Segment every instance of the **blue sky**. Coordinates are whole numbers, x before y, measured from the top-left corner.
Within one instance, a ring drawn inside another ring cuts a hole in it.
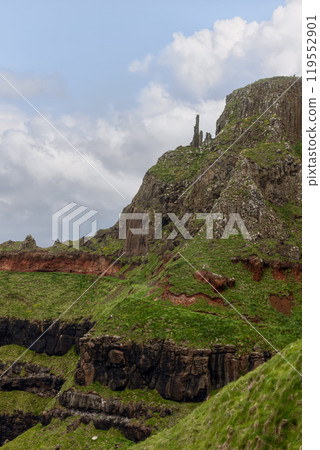
[[[300,74],[300,30],[301,16],[299,0],[275,1],[170,1],[59,1],[12,1],[2,5],[0,20],[1,59],[0,70],[54,125],[91,163],[123,193],[124,200],[88,165],[79,159],[72,148],[21,99],[4,80],[0,78],[0,218],[2,225],[0,241],[22,239],[30,232],[41,245],[51,245],[51,214],[71,201],[99,211],[98,227],[108,227],[116,221],[119,213],[137,191],[145,172],[165,151],[190,142],[196,113],[201,113],[201,128],[214,134],[216,120],[223,109],[226,93],[265,76]]]
[[[270,0],[266,2],[230,0],[226,2],[208,0],[196,1],[182,0],[155,2],[149,0],[121,1],[61,1],[47,2],[30,0],[29,2],[12,0],[3,7],[0,22],[0,39],[3,44],[1,55],[1,67],[22,74],[34,74],[40,76],[56,76],[64,87],[66,97],[62,103],[49,96],[50,103],[47,107],[57,104],[57,111],[63,108],[65,112],[79,110],[95,115],[108,113],[111,104],[118,109],[132,107],[139,91],[146,82],[146,77],[134,75],[128,72],[128,66],[133,59],[142,59],[147,53],[158,54],[172,39],[172,34],[179,31],[188,36],[204,28],[211,28],[215,20],[228,19],[238,16],[249,22],[269,20],[275,7],[286,3],[278,0]]]

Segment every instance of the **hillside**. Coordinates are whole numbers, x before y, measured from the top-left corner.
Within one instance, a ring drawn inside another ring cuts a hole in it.
[[[19,442],[36,441],[34,429],[56,446],[63,434],[62,445],[88,445],[93,433],[98,436],[97,443],[107,438],[111,448],[119,442],[123,448],[176,424],[192,410],[205,411],[210,402],[223,398],[222,392],[198,409],[197,405],[231,382],[240,378],[235,385],[241,387],[254,374],[277,366],[273,354],[301,338],[301,81],[293,77],[276,77],[259,81],[231,93],[227,98],[225,109],[217,123],[217,137],[203,136],[196,123],[191,144],[165,153],[145,175],[141,187],[124,213],[149,213],[151,222],[148,235],[133,235],[128,228],[141,227],[141,222],[134,220],[128,222],[126,239],[118,239],[118,224],[107,230],[101,230],[85,244],[81,240],[80,251],[58,242],[48,249],[38,248],[31,235],[23,242],[5,242],[0,247],[0,363],[5,373],[0,380],[0,425],[1,443],[11,439],[10,448],[19,448]],[[193,239],[184,239],[179,232],[174,239],[165,239],[175,228],[167,213],[173,213],[180,218],[186,213],[192,214],[185,226]],[[221,238],[233,213],[240,215],[251,238],[233,232],[226,238]],[[214,224],[209,240],[202,220],[195,213],[215,213],[223,215]],[[162,239],[154,239],[155,213],[162,213]],[[21,353],[32,345],[14,367],[9,367]],[[225,429],[215,438],[219,444],[225,434]],[[98,280],[98,275],[106,270],[106,275]],[[279,417],[285,413],[279,408]]]
[[[277,354],[272,360],[257,369],[225,387],[168,431],[164,431],[149,439],[135,448],[144,450],[171,449],[251,449],[274,448],[297,449],[301,448],[302,403],[301,394],[301,377]],[[301,340],[287,346],[282,355],[301,372]]]
[[[277,354],[272,360],[257,369],[225,387],[216,394],[212,393],[210,399],[190,413],[176,425],[168,430],[164,430],[135,447],[142,450],[155,449],[227,449],[276,448],[299,449],[301,445],[301,377]],[[40,434],[41,426],[35,427],[4,447],[10,449],[26,447],[30,441],[35,443],[35,448],[47,448],[59,444],[61,448],[66,448],[70,445],[82,445],[88,448],[111,448],[118,443],[118,448],[127,448],[131,446],[129,442],[123,439],[115,432],[104,433],[82,425],[82,429],[77,429],[72,435],[65,431],[66,426],[55,424],[55,428],[46,426]],[[287,346],[282,355],[300,371],[301,367],[301,340]],[[98,437],[96,443],[90,438],[94,435]],[[110,446],[104,446],[108,442]]]

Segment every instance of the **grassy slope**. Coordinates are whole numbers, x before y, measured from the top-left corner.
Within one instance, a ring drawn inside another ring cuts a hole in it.
[[[171,449],[204,449],[261,448],[265,449],[282,448],[298,449],[301,444],[301,377],[277,354],[272,360],[234,382],[230,383],[207,401],[190,412],[192,408],[183,412],[187,415],[171,428],[161,431],[137,446],[138,449]],[[62,422],[55,420],[45,428],[39,424],[21,435],[3,447],[10,449],[26,448],[41,449],[54,449],[57,444],[62,448],[113,448],[120,444],[119,448],[129,448],[134,444],[127,440],[116,430],[103,431],[97,430],[91,425],[81,425],[73,432],[72,425],[77,418],[71,418]],[[301,372],[301,340],[287,346],[283,353],[284,357]],[[144,399],[143,392],[134,391],[137,400]],[[118,393],[122,399],[133,394],[127,392]],[[171,427],[174,422],[162,424]],[[149,393],[150,402],[155,394]],[[92,436],[98,436],[97,440],[93,441]],[[174,402],[165,401],[167,405]],[[97,386],[98,391],[102,388]]]
[[[269,362],[222,389],[216,396],[210,399],[186,417],[172,429],[160,433],[140,444],[135,448],[144,450],[169,449],[234,449],[251,449],[255,448],[266,449],[298,449],[301,445],[301,377],[278,354]],[[301,340],[284,349],[284,357],[300,371],[301,367]]]
[[[124,403],[138,403],[143,402],[152,407],[167,407],[171,409],[173,414],[162,418],[160,413],[153,413],[153,417],[142,421],[159,431],[173,426],[182,418],[199,405],[195,403],[179,403],[164,399],[154,390],[141,389],[118,391],[113,391],[97,382],[87,386],[79,386],[74,384],[74,375],[78,358],[74,347],[64,356],[50,356],[43,354],[38,354],[30,350],[24,354],[20,361],[39,365],[45,367],[49,367],[53,373],[64,377],[65,382],[60,391],[72,388],[82,392],[95,392],[106,398],[114,397]],[[121,443],[123,449],[133,444],[124,438],[118,430],[98,431],[92,425],[86,426],[82,425],[70,435],[71,424],[77,419],[75,418],[62,422],[55,420],[45,428],[39,424],[10,443],[10,448],[55,448],[56,443],[61,443],[65,446],[77,443],[80,447],[83,442],[91,448],[105,448],[106,442],[113,445]],[[59,406],[57,397],[43,398],[29,392],[13,391],[8,392],[0,391],[0,412],[11,414],[17,410],[39,414]],[[9,364],[15,361],[24,351],[24,347],[14,345],[0,346],[0,361],[5,361]],[[90,439],[95,435],[99,436],[99,441],[95,442]],[[61,442],[61,434],[63,437]]]
[[[55,419],[46,427],[42,427],[40,423],[37,425],[3,446],[4,449],[19,449],[23,448],[30,449],[55,450],[59,444],[61,449],[112,449],[116,448],[127,449],[135,444],[125,438],[120,431],[112,429],[108,431],[101,430],[97,430],[91,422],[89,425],[80,424],[77,429],[73,429],[73,425],[77,419],[73,418],[68,418],[62,421]],[[97,436],[96,440],[91,439]]]
[[[209,346],[218,342],[224,344],[234,344],[245,350],[251,349],[257,342],[264,344],[257,334],[228,306],[210,305],[202,299],[189,306],[177,306],[161,297],[166,277],[172,285],[169,289],[175,294],[188,294],[203,293],[213,297],[217,296],[208,285],[194,279],[193,275],[194,271],[182,258],[166,265],[164,270],[157,273],[156,269],[161,265],[161,260],[151,253],[147,262],[142,261],[140,266],[127,273],[124,280],[112,277],[105,277],[72,307],[62,320],[78,320],[89,317],[96,321],[96,334],[104,333],[121,335],[126,339],[141,341],[151,338],[169,338],[189,346]],[[266,271],[259,283],[253,281],[252,273],[239,264],[231,264],[231,259],[244,243],[237,238],[208,243],[198,238],[188,242],[179,250],[198,269],[206,269],[236,279],[236,286],[225,291],[224,296],[243,314],[250,318],[259,317],[262,321],[255,326],[278,347],[282,348],[299,337],[300,330],[301,306],[300,284],[289,275],[286,282],[273,280],[270,269]],[[56,318],[93,282],[94,276],[70,274],[0,272],[0,314],[32,319]],[[269,294],[287,295],[292,292],[296,301],[290,318],[276,311],[270,304]],[[210,312],[215,314],[204,314],[196,311]],[[249,243],[248,254],[253,250]]]
[[[153,338],[169,338],[189,346],[210,346],[218,342],[222,344],[234,344],[246,351],[251,349],[257,343],[263,346],[263,341],[239,316],[230,306],[210,305],[203,298],[189,306],[177,306],[162,298],[162,293],[167,280],[171,284],[170,291],[175,294],[183,293],[189,295],[201,293],[217,297],[210,286],[193,278],[194,270],[181,258],[176,261],[171,261],[159,272],[162,260],[151,252],[146,260],[141,259],[141,265],[126,273],[125,278],[105,277],[77,302],[62,320],[79,320],[87,317],[96,321],[95,334],[105,333],[121,335],[125,339],[141,341]],[[276,347],[281,348],[299,338],[301,327],[301,286],[290,274],[286,281],[274,281],[270,270],[266,270],[260,283],[253,281],[253,276],[241,263],[233,264],[230,259],[238,253],[240,248],[243,255],[259,252],[252,244],[243,241],[241,237],[234,237],[224,240],[208,242],[197,236],[194,240],[185,242],[179,251],[198,269],[205,269],[236,279],[236,287],[225,290],[224,297],[248,318],[260,318],[260,323],[254,324]],[[32,319],[57,318],[97,277],[74,274],[0,272],[0,314]],[[289,295],[291,292],[296,300],[290,317],[275,310],[271,305],[269,299],[269,294]]]
[[[209,286],[194,279],[193,274],[194,270],[182,259],[171,261],[161,270],[162,261],[154,247],[147,257],[132,258],[139,266],[125,274],[125,279],[105,277],[77,302],[62,320],[72,321],[90,318],[96,321],[95,334],[117,334],[128,340],[145,341],[152,338],[169,338],[179,343],[194,347],[207,347],[217,343],[226,344],[235,344],[240,351],[247,352],[257,343],[265,349],[269,349],[262,339],[229,306],[209,305],[206,300],[200,299],[188,306],[177,306],[162,297],[165,284],[170,283],[170,291],[176,295],[183,294],[191,295],[202,293],[213,297],[217,296]],[[236,237],[225,241],[206,242],[198,236],[192,241],[185,242],[178,250],[198,269],[205,269],[236,279],[236,287],[226,290],[224,296],[249,320],[259,318],[260,322],[253,325],[279,349],[299,338],[301,331],[301,285],[289,275],[286,281],[274,281],[270,270],[265,271],[259,283],[253,281],[252,274],[240,264],[231,264],[232,256],[247,256],[254,253],[268,259],[282,259],[277,253],[277,241],[265,240],[259,247]],[[55,273],[24,273],[0,272],[0,314],[30,319],[55,319],[90,286],[97,277],[83,275]],[[54,444],[61,443],[67,448],[112,448],[119,442],[122,449],[132,445],[116,431],[103,432],[95,430],[92,426],[81,426],[71,433],[68,426],[72,419],[64,423],[54,422],[44,429],[39,425],[8,444],[8,448],[28,447],[28,442],[33,442],[33,448],[48,448],[43,442]],[[165,154],[149,172],[163,182],[171,184],[189,182],[218,157],[218,153],[208,148],[179,147],[176,151]],[[270,143],[266,128],[269,124],[265,117],[256,123],[253,130],[227,154],[240,153],[264,168],[279,164],[288,152],[283,143]],[[28,352],[26,357],[59,373],[64,370],[67,380],[63,389],[74,386],[73,377],[77,356],[73,350],[61,358],[49,357]],[[281,207],[270,205],[292,232],[289,244],[300,245],[300,225],[297,217],[301,215],[300,208],[293,204],[288,204]],[[125,401],[144,400],[151,403],[163,403],[156,393],[143,391],[127,391],[115,393],[96,383],[82,390],[94,390],[105,396],[116,396]],[[226,150],[237,134],[256,120],[256,116],[238,120],[236,116],[231,118],[217,141],[221,151]],[[123,243],[109,236],[106,243],[94,238],[82,250],[110,255],[119,251]],[[290,318],[276,311],[270,304],[269,294],[287,295],[294,295],[295,301]],[[237,401],[218,395],[216,406],[224,413],[224,419],[231,427],[237,414],[230,415],[234,404],[237,410]],[[21,393],[9,393],[18,403],[20,395],[25,410],[30,410],[33,401],[36,408],[42,408],[36,395]],[[232,443],[235,435],[222,424],[220,436],[212,437],[219,444],[229,439],[230,443],[241,448],[241,441]],[[11,361],[22,349],[15,346],[6,346],[0,354],[0,360]],[[259,416],[256,421],[248,420],[244,427],[251,435],[258,432],[263,415],[258,406]],[[6,243],[0,250],[20,250],[22,243]],[[49,252],[75,251],[62,245],[49,248]],[[298,159],[301,155],[301,149],[298,144],[289,151]],[[166,419],[156,424],[160,427],[174,425]],[[242,385],[240,381],[232,385],[236,389],[246,389],[248,385]],[[286,411],[277,404],[280,417],[286,417]],[[282,433],[289,443],[291,438],[286,427]],[[230,402],[229,413],[224,410],[223,401]],[[0,393],[0,402],[5,403],[7,393]],[[10,398],[8,411],[13,410],[15,401]],[[182,407],[181,416],[189,411],[188,406]],[[258,380],[264,390],[268,393],[268,387]],[[272,418],[270,427],[274,430],[276,422]],[[49,400],[48,407],[54,406],[55,400]],[[97,441],[90,440],[93,435],[99,436]],[[179,447],[165,448],[188,448],[188,443]],[[193,448],[202,448],[198,441]],[[275,446],[281,448],[281,441]],[[262,404],[268,403],[264,397]],[[254,374],[248,374],[246,380]]]

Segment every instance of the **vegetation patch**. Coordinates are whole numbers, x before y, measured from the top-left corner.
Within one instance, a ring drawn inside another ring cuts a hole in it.
[[[215,397],[211,398],[169,430],[164,431],[137,445],[137,449],[151,450],[162,449],[213,449],[222,448],[229,449],[280,448],[296,449],[300,448],[302,439],[301,434],[302,417],[301,410],[301,376],[279,355],[275,355],[270,361],[223,388]],[[301,372],[301,340],[285,348],[283,355],[297,370]]]

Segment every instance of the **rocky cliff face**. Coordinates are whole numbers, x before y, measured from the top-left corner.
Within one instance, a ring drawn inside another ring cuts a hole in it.
[[[109,269],[106,275],[111,276],[116,274],[122,266],[119,264],[112,265],[113,261],[110,259],[100,255],[83,252],[66,252],[53,254],[45,251],[23,252],[0,252],[0,270],[30,272],[59,272],[85,274],[92,274],[99,275],[106,270]]]
[[[235,347],[230,345],[224,346],[217,345],[212,349],[193,349],[177,346],[173,342],[156,340],[152,342],[143,344],[130,342],[122,343],[119,338],[112,336],[102,336],[96,338],[82,337],[80,345],[80,357],[75,378],[76,382],[81,385],[88,385],[96,381],[114,390],[146,388],[155,389],[165,398],[177,401],[202,401],[206,399],[211,388],[217,389],[236,379],[242,374],[253,369],[270,358],[270,353],[264,352],[254,352],[249,355],[241,356],[237,355]]]
[[[234,91],[226,97],[226,106],[216,125],[216,132],[217,136],[228,124],[235,120],[244,119],[254,116],[258,117],[263,113],[267,127],[268,137],[276,142],[280,141],[284,138],[293,143],[301,140],[302,103],[301,102],[301,79],[293,77],[275,77],[273,78],[260,80],[254,83]]]
[[[227,97],[225,110],[217,122],[217,136],[213,139],[195,143],[193,139],[190,147],[180,147],[163,155],[155,166],[146,173],[141,187],[131,204],[125,208],[123,212],[160,212],[165,215],[170,211],[182,216],[185,212],[216,212],[223,213],[225,217],[215,231],[215,237],[220,237],[228,219],[230,213],[239,213],[244,220],[254,242],[272,238],[282,241],[288,239],[292,231],[279,215],[275,209],[290,203],[301,205],[301,161],[298,148],[301,141],[301,81],[294,77],[276,77],[271,79],[262,80],[235,91]],[[145,236],[134,236],[129,230],[125,244],[127,256],[147,253],[149,247],[154,240],[152,233]],[[142,225],[134,222],[128,223],[128,228]],[[294,248],[295,258],[301,258],[298,250]],[[168,222],[168,217],[163,217],[163,226]],[[195,131],[200,127],[197,120]]]
[[[4,445],[8,441],[12,440],[30,428],[36,425],[40,420],[40,415],[36,415],[32,413],[20,411],[17,411],[13,414],[0,414],[0,446]]]
[[[32,350],[38,353],[45,353],[49,355],[64,355],[74,344],[79,349],[79,339],[90,330],[93,325],[90,321],[85,321],[81,323],[75,323],[57,322],[40,338],[41,334],[52,325],[52,321],[43,321],[43,322],[3,317],[0,320],[0,346],[14,344],[24,346],[28,348],[32,345]]]

